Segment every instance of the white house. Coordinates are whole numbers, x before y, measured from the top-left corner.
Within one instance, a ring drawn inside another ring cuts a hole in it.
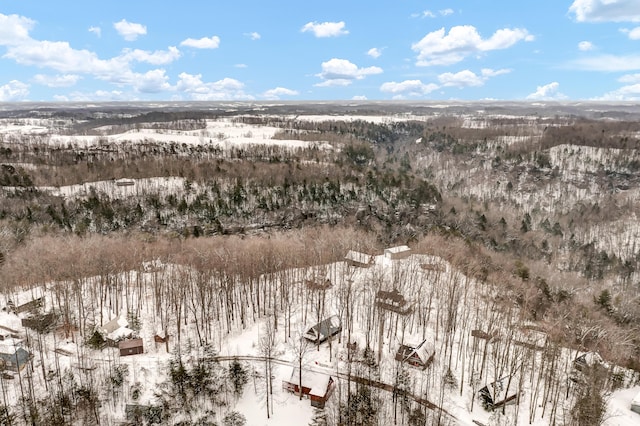
[[[411,254],[411,249],[405,245],[397,246],[385,249],[384,252],[385,257],[392,260],[404,259],[408,258]]]

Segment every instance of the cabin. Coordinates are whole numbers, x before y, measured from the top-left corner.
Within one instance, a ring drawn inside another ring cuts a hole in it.
[[[345,262],[350,266],[362,268],[368,268],[375,263],[375,257],[372,255],[351,250],[349,250],[345,257]]]
[[[321,291],[326,290],[332,287],[331,279],[327,278],[323,280],[319,280],[307,279],[304,282],[306,287],[310,289],[311,290],[319,290]]]
[[[308,371],[303,369],[302,374],[302,395],[310,399],[311,406],[318,408],[324,408],[326,402],[331,395],[335,386],[333,378],[327,374]],[[300,376],[298,367],[293,367],[289,380],[283,380],[283,389],[289,392],[299,395],[300,389]]]
[[[518,328],[514,336],[514,342],[515,344],[528,349],[539,351],[544,350],[547,345],[548,337],[547,333],[542,329],[536,326],[528,325],[523,325]]]
[[[143,344],[143,340],[139,338],[137,339],[131,339],[123,340],[119,342],[118,347],[120,352],[120,356],[127,356],[140,354],[144,353]]]
[[[117,186],[132,186],[136,183],[135,182],[133,179],[121,178],[122,179],[117,179],[115,182]]]
[[[579,371],[583,371],[587,368],[592,367],[596,365],[600,365],[604,364],[604,361],[600,355],[596,352],[588,352],[579,356],[574,359],[573,364],[574,368]]]
[[[412,252],[410,248],[405,245],[393,247],[384,250],[384,256],[391,260],[396,260],[405,259],[410,256]]]
[[[307,340],[315,344],[319,344],[334,336],[338,334],[342,331],[341,321],[338,317],[334,315],[324,320],[310,328],[303,336]]]
[[[117,347],[119,342],[132,336],[134,331],[128,327],[129,323],[125,318],[120,317],[116,317],[103,325],[103,326],[99,328],[99,331],[103,336],[107,345],[111,347]]]
[[[388,310],[404,315],[408,314],[411,310],[411,304],[407,301],[403,295],[399,293],[397,289],[391,291],[387,291],[381,290],[376,293],[375,300],[377,306],[382,309]]]
[[[31,355],[25,348],[7,345],[0,345],[0,367],[9,371],[18,372],[22,370],[27,364],[31,358]]]
[[[32,312],[39,309],[43,307],[45,303],[45,299],[43,295],[43,297],[36,298],[18,305],[14,304],[10,299],[7,304],[10,310],[17,314],[25,312]]]
[[[630,409],[634,412],[640,414],[640,391],[634,398],[631,403]]]
[[[407,364],[420,369],[426,369],[433,362],[435,355],[435,349],[424,341],[418,345],[404,344],[400,345],[396,353],[395,358],[396,361]]]
[[[21,319],[21,324],[23,327],[27,327],[42,333],[48,332],[54,328],[56,324],[58,319],[58,315],[54,312],[44,313],[39,313],[35,312]]]
[[[495,409],[507,404],[515,403],[518,395],[516,391],[510,390],[506,387],[517,386],[512,376],[505,376],[485,386],[477,392],[484,408],[489,411],[493,411]],[[511,378],[511,383],[509,382]]]

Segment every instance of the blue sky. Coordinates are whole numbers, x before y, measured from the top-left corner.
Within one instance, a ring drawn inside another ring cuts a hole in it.
[[[240,2],[113,0],[103,2],[60,0],[0,0],[0,101],[245,100],[346,100],[350,99],[477,100],[640,100],[640,0],[453,0],[397,1],[327,0],[321,2],[248,0]]]

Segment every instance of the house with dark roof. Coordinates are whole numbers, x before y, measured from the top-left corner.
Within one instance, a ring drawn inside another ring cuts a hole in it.
[[[506,376],[486,385],[478,391],[478,395],[485,409],[491,411],[504,405],[511,403],[515,403],[518,395],[516,391],[509,389],[510,385],[514,385],[513,378],[512,376]]]
[[[120,351],[120,356],[124,356],[135,355],[144,353],[143,344],[143,340],[140,338],[134,339],[123,340],[118,343],[119,353]]]
[[[27,364],[31,358],[31,354],[25,349],[21,347],[2,345],[0,345],[0,366],[7,370],[18,372],[22,370]]]
[[[400,345],[395,356],[395,360],[418,368],[425,369],[433,362],[435,355],[435,349],[424,340],[423,342],[418,345],[404,344]]]
[[[341,321],[340,321],[339,317],[334,315],[324,320],[310,328],[303,336],[307,340],[315,344],[319,344],[323,342],[329,338],[338,334],[342,331]]]
[[[380,290],[376,293],[375,300],[377,306],[383,309],[392,311],[403,315],[408,314],[411,310],[411,306],[409,302],[396,288],[391,291]]]

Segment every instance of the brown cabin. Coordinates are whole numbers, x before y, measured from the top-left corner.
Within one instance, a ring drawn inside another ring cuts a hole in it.
[[[143,344],[143,340],[139,338],[137,339],[132,339],[124,340],[119,342],[118,347],[120,352],[120,356],[124,356],[135,355],[144,353]]]
[[[433,362],[435,355],[435,351],[425,340],[418,345],[407,345],[403,344],[399,347],[395,356],[395,360],[418,368],[425,369]]]
[[[400,314],[406,314],[410,312],[411,308],[410,304],[403,295],[399,293],[397,289],[391,291],[387,291],[381,290],[377,292],[375,297],[376,305],[380,308],[387,310],[393,311]]]
[[[309,398],[313,407],[320,408],[324,408],[326,402],[331,395],[335,386],[333,378],[326,374],[302,370],[302,395]],[[299,385],[300,381],[299,369],[294,367],[289,380],[283,380],[283,389],[299,395],[300,389]]]

